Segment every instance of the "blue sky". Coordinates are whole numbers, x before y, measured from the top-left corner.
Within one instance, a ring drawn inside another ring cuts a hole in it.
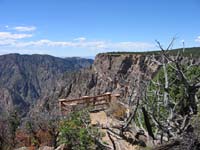
[[[155,40],[159,40],[165,47],[173,37],[177,37],[174,47],[181,47],[183,39],[186,46],[189,47],[200,46],[200,0],[0,0],[0,54],[12,53],[33,54],[31,53],[48,54],[61,57],[70,56],[93,56],[99,52],[114,51],[144,51],[158,49],[155,44]]]

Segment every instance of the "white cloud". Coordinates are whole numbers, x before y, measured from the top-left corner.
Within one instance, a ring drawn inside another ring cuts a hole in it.
[[[79,38],[75,38],[74,41],[86,41],[86,38],[84,37],[77,37]]]
[[[16,46],[19,47],[35,46],[52,46],[50,47],[58,46],[58,47],[62,46],[62,47],[66,46],[70,46],[73,45],[69,42],[58,42],[60,41],[56,42],[58,41],[53,41],[45,39],[37,41],[23,42],[16,42]]]
[[[5,40],[0,40],[0,46],[4,46],[15,45],[15,40],[11,39],[3,39]]]
[[[0,37],[1,41],[3,39],[20,39],[32,37],[32,34],[14,34],[10,32],[0,32]]]
[[[71,48],[81,48],[86,50],[91,49],[89,50],[100,51],[135,51],[146,50],[155,48],[155,45],[145,42],[125,41],[120,42],[116,42],[101,40],[88,40],[88,39],[84,37],[80,37],[67,41],[55,41],[47,39],[42,39],[34,41],[27,41],[27,39],[25,38],[29,38],[33,36],[32,34],[20,33],[4,32],[0,32],[0,47],[12,49],[40,49],[44,49]],[[18,30],[25,31],[31,31],[31,30],[24,28],[14,27]]]
[[[196,42],[200,42],[200,36],[198,36],[195,40]]]
[[[17,26],[13,28],[14,30],[22,32],[27,32],[36,30],[36,27],[34,26]]]
[[[124,51],[129,50],[127,51],[134,50],[142,50],[152,48],[154,47],[154,45],[150,43],[142,42],[109,42],[101,40],[97,41],[80,40],[76,41],[53,41],[46,39],[42,39],[42,40],[26,42],[17,42],[13,43],[12,41],[12,45],[18,47],[26,47],[30,46],[37,47],[66,47],[81,48],[85,48],[95,50],[113,50]]]

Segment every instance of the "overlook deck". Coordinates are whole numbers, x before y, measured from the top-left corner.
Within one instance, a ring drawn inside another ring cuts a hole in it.
[[[90,107],[94,108],[94,109],[98,107],[98,109],[106,109],[106,107],[108,107],[112,99],[112,97],[119,97],[119,94],[112,95],[111,93],[106,93],[101,95],[95,96],[84,96],[80,98],[74,99],[59,99],[59,106],[62,114],[68,112],[81,108],[85,108]]]

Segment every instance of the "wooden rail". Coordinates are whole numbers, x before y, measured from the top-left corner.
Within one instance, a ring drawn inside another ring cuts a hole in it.
[[[112,97],[119,97],[119,94],[111,95],[111,93],[106,93],[101,95],[95,96],[84,96],[80,98],[74,99],[59,99],[59,104],[60,110],[63,114],[64,112],[66,113],[76,109],[76,108],[80,108],[93,107],[93,108],[98,107],[103,109],[105,106],[109,106],[109,105],[111,101]]]

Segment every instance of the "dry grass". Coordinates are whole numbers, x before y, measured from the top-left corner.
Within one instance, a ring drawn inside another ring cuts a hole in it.
[[[121,104],[116,102],[112,102],[110,105],[110,107],[107,112],[108,116],[109,114],[110,116],[115,118],[119,120],[124,120],[124,119],[127,115],[127,109]]]

